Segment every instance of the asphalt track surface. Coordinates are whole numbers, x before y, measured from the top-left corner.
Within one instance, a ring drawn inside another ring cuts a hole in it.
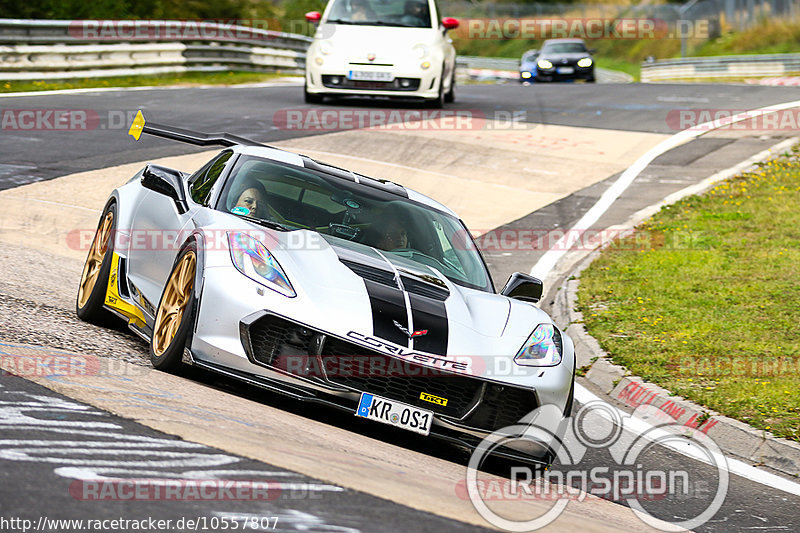
[[[279,111],[306,109],[419,109],[416,103],[402,104],[354,99],[335,106],[307,106],[295,85],[280,87],[185,88],[177,91],[168,89],[104,92],[0,98],[0,110],[84,110],[98,118],[98,128],[90,131],[2,130],[0,137],[0,189],[77,172],[200,150],[167,140],[146,138],[137,143],[126,135],[109,135],[109,129],[116,133],[125,128],[136,109],[144,109],[149,120],[201,131],[225,131],[263,142],[271,142],[309,135],[315,132],[285,129],[274,125],[272,116]],[[446,107],[448,111],[465,110],[491,118],[515,117],[524,122],[671,134],[678,131],[668,121],[670,110],[689,109],[747,110],[794,99],[797,91],[793,88],[738,85],[649,85],[633,84],[611,85],[562,84],[523,86],[508,84],[459,87],[457,102]]]
[[[628,85],[478,86],[460,87],[457,105],[448,109],[478,110],[487,116],[512,113],[526,122],[666,133],[673,133],[666,116],[680,107],[743,110],[796,99],[793,89],[736,85]],[[225,131],[267,142],[309,135],[308,131],[288,131],[274,127],[272,117],[277,110],[308,108],[301,101],[299,88],[291,87],[123,91],[0,99],[0,109],[87,109],[115,119],[141,107],[149,112],[150,119],[205,131]],[[3,130],[0,134],[0,189],[77,172],[193,151],[192,147],[157,139],[143,139],[139,144],[124,135],[108,135],[108,128],[87,132]],[[319,491],[318,498],[287,498],[266,502],[258,508],[230,501],[215,512],[276,516],[287,530],[344,531],[348,528],[365,531],[434,530],[469,530],[469,526],[353,491],[331,488]],[[53,462],[36,465],[15,461],[6,442],[3,452],[1,515],[34,518],[44,516],[86,518],[87,502],[76,502],[67,490],[71,481],[55,472]],[[715,517],[696,531],[800,531],[799,498],[733,475],[725,503]],[[3,439],[38,441],[54,438],[46,422],[21,422],[8,413],[15,402],[44,403],[37,418],[64,422],[94,420],[117,425],[123,433],[159,439],[170,439],[148,428],[90,408],[68,407],[69,400],[19,378],[3,379],[0,392],[7,419],[1,421]],[[684,168],[703,154],[716,153],[722,166],[727,160],[730,166],[775,142],[769,135],[723,153],[722,149],[732,143],[695,142],[659,161],[660,170]],[[605,181],[529,216],[547,218],[554,227],[567,227],[604,191]],[[652,449],[643,460],[644,465],[689,469],[693,481],[714,479],[710,468],[665,449]],[[693,496],[679,502],[649,502],[646,507],[665,519],[694,516],[709,502],[702,483]],[[146,515],[174,518],[196,515],[211,516],[207,505],[156,501],[145,513],[140,502],[135,508],[136,519]],[[399,446],[445,458],[451,453],[429,443],[380,429],[377,436]],[[321,482],[238,457],[228,470],[271,472],[273,477],[290,476],[295,483],[311,486]],[[309,413],[292,404],[270,396],[264,402],[360,432],[347,418]],[[509,268],[525,271],[536,257],[497,258],[492,272],[497,282]],[[91,505],[92,517],[111,518],[132,513],[129,504],[104,502],[103,506]],[[642,207],[667,189],[651,186],[632,191],[629,203]],[[581,465],[606,465],[611,462],[605,449],[589,450]],[[191,373],[188,377],[235,394],[233,385],[201,373]],[[384,104],[355,101],[337,105],[345,109],[381,109]],[[216,451],[204,447],[195,453],[213,455]],[[249,390],[238,394],[263,395],[260,391]],[[12,302],[24,313],[25,302]],[[124,342],[135,347],[138,341],[129,339]],[[2,294],[3,299],[13,299],[14,294]],[[68,446],[60,458],[69,458]],[[8,314],[14,305],[3,306]],[[413,103],[399,108],[414,109]]]

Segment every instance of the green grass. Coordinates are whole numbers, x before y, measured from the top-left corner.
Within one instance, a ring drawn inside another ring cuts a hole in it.
[[[97,78],[84,78],[64,80],[42,81],[0,81],[0,93],[90,88],[183,85],[205,85],[253,83],[272,80],[286,74],[274,73],[259,73],[235,71],[209,73],[201,72],[191,72],[179,74],[170,74],[150,76],[136,76]]]
[[[716,411],[792,440],[800,439],[800,245],[800,148],[746,174],[726,181],[704,195],[689,197],[662,211],[638,228],[635,236],[621,241],[603,253],[582,275],[578,301],[588,329],[617,363],[625,366],[635,374]]]

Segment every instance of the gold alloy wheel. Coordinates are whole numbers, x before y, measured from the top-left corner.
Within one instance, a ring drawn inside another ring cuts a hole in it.
[[[157,314],[152,341],[153,351],[156,356],[160,356],[167,350],[179,328],[188,302],[191,296],[194,283],[196,264],[196,252],[190,251],[183,255],[173,271],[165,288]]]
[[[114,215],[112,211],[109,211],[97,231],[90,248],[89,253],[82,274],[79,288],[78,299],[79,307],[83,308],[86,304],[90,297],[96,284],[108,247],[109,238],[110,238]]]

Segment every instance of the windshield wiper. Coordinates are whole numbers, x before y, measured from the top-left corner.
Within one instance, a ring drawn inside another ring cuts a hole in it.
[[[398,22],[372,21],[358,21],[339,19],[329,19],[325,22],[332,23],[350,25],[368,25],[381,26],[404,27],[420,27],[415,25],[409,25]]]
[[[289,231],[291,229],[277,222],[248,215],[238,215],[240,217],[257,224],[262,225],[266,227],[280,231]]]

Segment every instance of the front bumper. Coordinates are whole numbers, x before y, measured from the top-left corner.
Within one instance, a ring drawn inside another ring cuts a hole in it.
[[[583,80],[594,80],[594,66],[585,67],[570,66],[574,69],[572,73],[559,73],[555,67],[547,70],[538,69],[534,79],[537,81],[543,81],[547,82],[552,81]]]
[[[325,329],[309,325],[297,317],[314,317],[313,309],[298,298],[289,299],[268,291],[261,297],[232,298],[230,294],[247,295],[255,292],[252,282],[231,268],[207,268],[191,351],[195,365],[301,400],[323,404],[354,413],[362,392],[367,392],[427,409],[435,413],[431,435],[470,450],[495,430],[529,420],[526,416],[542,404],[552,404],[563,410],[567,399],[574,363],[546,369],[550,375],[543,379],[525,377],[514,379],[485,378],[433,369],[368,348],[341,334],[331,334]],[[497,454],[532,461],[545,457],[551,442],[521,441],[512,442],[508,449],[500,449]],[[378,375],[362,372],[365,360],[369,368],[398,368],[402,374]],[[449,406],[422,402],[420,391],[449,399]],[[571,342],[564,345],[573,356]],[[264,309],[281,309],[280,314]]]
[[[320,66],[307,63],[305,76],[306,82],[306,91],[311,94],[324,95],[352,95],[385,96],[432,99],[438,97],[439,86],[442,71],[432,64],[428,69],[414,68],[409,67],[353,66],[346,64]],[[392,82],[362,81],[348,80],[348,71],[357,69],[367,71],[390,71],[393,77]]]

